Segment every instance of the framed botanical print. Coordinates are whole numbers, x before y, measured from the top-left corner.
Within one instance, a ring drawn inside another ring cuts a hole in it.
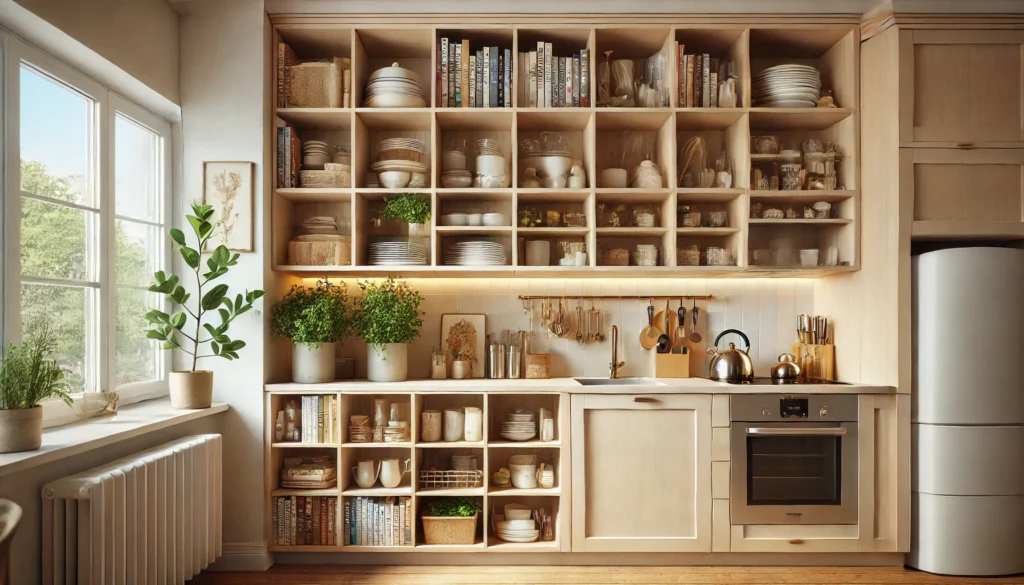
[[[204,161],[203,166],[203,203],[214,207],[213,219],[221,223],[210,239],[210,244],[215,248],[223,243],[229,250],[241,252],[253,252],[254,245],[254,163],[242,161]]]

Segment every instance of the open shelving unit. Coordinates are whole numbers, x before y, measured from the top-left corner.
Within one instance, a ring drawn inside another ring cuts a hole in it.
[[[569,550],[570,490],[570,461],[568,446],[569,395],[564,393],[529,392],[524,394],[473,392],[444,393],[432,392],[389,392],[384,384],[379,392],[318,392],[313,385],[309,390],[293,391],[268,390],[265,394],[266,421],[266,497],[268,534],[274,535],[273,498],[279,496],[320,496],[337,498],[337,545],[271,545],[272,552],[556,552]],[[401,546],[343,545],[344,503],[350,497],[409,496],[413,507],[412,544]],[[309,395],[335,395],[340,406],[336,431],[343,443],[321,444],[275,441],[274,424],[277,413],[290,401]],[[483,509],[478,519],[476,543],[470,545],[429,545],[425,544],[419,516],[424,500],[443,496],[465,496],[478,498]],[[348,418],[354,414],[371,414],[374,398],[410,403],[410,441],[403,443],[353,443],[348,441]],[[544,508],[555,518],[555,540],[529,543],[510,543],[499,540],[492,532],[490,520],[494,507],[513,502]],[[482,407],[483,432],[481,441],[423,442],[420,436],[420,417],[424,409],[464,408],[468,406]],[[284,456],[308,455],[313,453],[334,454],[337,463],[338,485],[330,489],[302,490],[279,488]],[[431,489],[419,486],[419,471],[427,465],[445,465],[453,454],[476,455],[478,468],[483,471],[483,486],[476,488]],[[508,465],[509,457],[516,454],[536,454],[539,462],[551,463],[555,468],[555,485],[551,488],[519,489],[492,485],[493,473]],[[499,434],[500,421],[515,408],[529,408],[535,412],[542,407],[552,410],[555,423],[554,440],[547,442],[536,440],[517,442],[502,439]],[[368,489],[355,485],[351,470],[359,460],[410,459],[409,473],[396,488],[384,488],[379,483]]]
[[[820,276],[859,269],[859,31],[855,24],[825,23],[811,27],[779,23],[759,25],[671,22],[637,19],[621,24],[564,21],[564,16],[519,23],[507,16],[487,24],[410,20],[346,23],[343,18],[297,19],[274,18],[275,42],[286,41],[301,58],[344,57],[351,59],[353,108],[276,108],[276,117],[293,125],[303,140],[318,139],[349,146],[352,156],[352,187],[333,189],[275,189],[272,207],[272,269],[297,275],[366,276],[398,273],[404,276],[510,276],[551,277]],[[679,108],[677,69],[669,67],[671,105],[660,108],[596,107],[596,63],[609,48],[622,57],[645,57],[678,42],[689,52],[700,52],[735,62],[739,108]],[[512,49],[512,108],[437,108],[437,43],[441,37],[466,38],[474,48],[487,44]],[[811,137],[837,142],[842,152],[836,191],[759,191],[750,189],[751,162],[766,160],[762,155],[751,155],[750,137],[764,134],[778,135],[788,149]],[[590,49],[591,107],[533,108],[519,104],[517,55],[540,40],[552,41],[558,55]],[[433,213],[428,237],[429,263],[423,266],[368,266],[366,248],[373,235],[370,222],[387,194],[413,191],[431,199]],[[587,187],[580,189],[520,188],[519,141],[550,131],[563,131],[586,172]],[[840,108],[751,108],[751,80],[764,69],[782,63],[808,64],[817,67]],[[511,185],[502,189],[448,189],[441,186],[442,152],[450,141],[466,141],[467,167],[473,170],[473,142],[482,137],[497,139],[506,158]],[[421,138],[428,147],[429,185],[423,189],[366,189],[365,177],[380,139],[399,136]],[[350,266],[289,266],[288,245],[302,219],[315,215],[335,215],[348,221],[353,247]],[[616,134],[624,130],[644,132],[664,179],[662,189],[606,189],[597,187],[599,173],[609,162]],[[428,108],[363,108],[361,94],[372,71],[396,62],[420,75]],[[719,152],[726,152],[735,164],[732,189],[679,188],[678,153],[685,140],[697,135],[707,140],[710,167]],[[800,247],[837,247],[840,266],[752,266],[750,250],[768,247],[780,237]],[[445,247],[467,238],[496,241],[506,247],[508,266],[443,266]],[[624,228],[614,232],[597,224],[599,203],[652,203],[660,209],[657,228]],[[749,219],[752,204],[809,205],[819,201],[832,203],[836,220],[774,223]],[[587,226],[526,228],[518,223],[518,211],[528,207],[584,213]],[[659,266],[604,266],[601,251],[609,245],[630,249],[644,243],[660,246]],[[736,266],[679,266],[676,248],[692,245],[726,247],[736,259]],[[497,227],[449,227],[441,225],[440,215],[454,211],[504,212],[509,225]],[[722,228],[683,228],[677,213],[680,205],[729,211],[728,223]],[[527,266],[522,242],[535,239],[551,240],[553,266]],[[559,241],[585,242],[588,255],[586,266],[557,266]]]

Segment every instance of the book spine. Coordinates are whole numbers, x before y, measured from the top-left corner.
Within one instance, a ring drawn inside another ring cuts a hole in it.
[[[448,107],[448,101],[449,75],[448,71],[449,47],[448,38],[442,37],[439,53],[439,76],[440,92],[439,90],[440,99],[438,105],[440,107]]]
[[[480,108],[484,107],[484,77],[483,72],[485,60],[484,59],[484,52],[481,50],[476,52],[476,68],[475,73],[476,95],[476,107]]]
[[[385,509],[386,544],[389,546],[394,546],[393,535],[395,517],[394,519],[392,499],[389,497],[386,502]]]
[[[552,69],[554,64],[551,53],[552,51],[552,47],[551,43],[545,43],[544,78],[544,94],[545,96],[544,107],[554,107],[552,89],[553,73]]]
[[[412,530],[412,517],[414,513],[411,504],[411,497],[404,497],[406,504],[406,512],[404,521],[405,523],[405,533],[406,543],[410,545],[413,543]]]
[[[361,497],[360,500],[360,516],[359,521],[360,545],[369,545],[369,525],[368,527],[369,498]]]
[[[283,158],[284,150],[284,127],[277,127],[276,130],[275,157],[275,181],[276,187],[280,188],[284,187],[284,162]]]
[[[272,508],[273,520],[272,544],[276,545],[280,544],[280,516],[279,512],[280,498],[274,496]]]
[[[483,108],[491,107],[491,103],[490,94],[491,90],[490,75],[490,70],[491,54],[490,47],[485,46],[483,50],[483,67],[482,71],[483,91]]]
[[[710,82],[710,57],[708,54],[704,54],[701,59],[702,71],[702,92],[701,96],[702,102],[702,107],[710,107],[710,95],[711,91]]]
[[[307,397],[303,395],[300,399],[300,441],[304,443],[307,442],[308,411],[307,402]]]
[[[321,395],[317,400],[317,412],[318,424],[317,428],[318,440],[321,444],[325,442],[324,433],[325,427],[325,423],[324,410],[325,412],[324,401],[325,397]]]
[[[299,173],[301,160],[301,141],[295,129],[289,127],[291,149],[290,168],[290,186],[295,187],[300,187],[300,177]]]
[[[553,87],[557,101],[556,106],[559,107],[564,107],[564,99],[565,95],[564,82],[565,62],[564,58],[559,57],[557,60],[557,69],[553,69],[553,74],[555,74],[556,80],[553,80]],[[557,88],[555,88],[556,82],[557,80]]]
[[[562,85],[563,91],[562,103],[563,107],[571,107],[573,102],[572,95],[572,81],[573,57],[567,57],[563,59],[564,65],[564,72]]]
[[[450,41],[448,47],[448,102],[447,107],[455,107],[455,101],[456,97],[455,90],[456,85],[455,56],[455,50],[456,44],[454,41]]]
[[[504,51],[498,48],[498,65],[497,88],[497,96],[496,107],[503,107],[505,96],[504,77],[506,69],[508,65],[506,59]]]
[[[489,99],[490,107],[500,107],[499,96],[499,51],[497,47],[490,47],[489,66],[489,81],[490,85],[489,94]]]
[[[591,102],[590,97],[591,88],[590,83],[590,58],[589,49],[582,49],[580,55],[581,64],[580,87],[580,107],[589,107]]]
[[[523,107],[527,105],[527,89],[526,80],[527,70],[526,66],[528,53],[521,52],[517,54],[517,59],[515,63],[516,81],[516,95],[517,99],[515,105],[519,107]]]
[[[351,499],[346,499],[343,504],[343,545],[352,545],[352,537],[351,532],[352,528],[351,519]]]
[[[296,536],[295,545],[305,545],[305,498],[302,496],[296,496],[296,509],[295,513],[296,517]]]
[[[678,101],[679,107],[685,107],[686,100],[685,83],[685,54],[684,56],[685,45],[676,42],[676,74]]]
[[[527,97],[527,107],[537,107],[537,51],[529,51],[527,59]]]
[[[694,55],[694,107],[702,107],[702,63],[701,65],[702,55]]]
[[[545,107],[544,79],[545,61],[545,43],[540,40],[537,44],[537,60],[535,69],[537,81],[536,88],[537,95],[536,98],[536,107]]]
[[[401,518],[401,511],[398,498],[392,496],[390,506],[392,513],[392,529],[391,536],[392,546],[400,546],[401,542],[401,532],[400,528],[402,523]]]
[[[710,75],[711,90],[710,101],[710,107],[714,108],[718,108],[718,78],[719,74],[713,71]]]
[[[469,89],[468,101],[465,107],[476,107],[477,89],[476,78],[477,80],[476,71],[477,63],[475,54],[469,57],[469,64],[467,74],[467,78]]]
[[[454,72],[454,95],[455,97],[453,105],[455,107],[461,107],[463,98],[462,94],[463,90],[462,79],[462,69],[461,65],[462,59],[462,43],[454,43],[454,58],[453,62]]]
[[[378,498],[378,530],[379,534],[378,539],[378,544],[384,546],[388,545],[387,511],[387,498]]]
[[[470,86],[470,79],[471,75],[469,67],[470,59],[470,49],[468,40],[463,40],[461,44],[460,65],[460,75],[462,91],[461,94],[461,107],[466,108],[472,106],[469,100]]]
[[[328,501],[328,513],[327,544],[331,546],[336,546],[337,534],[337,498],[330,498]]]
[[[295,496],[291,496],[286,503],[288,511],[287,514],[289,520],[288,531],[288,545],[295,545],[297,542],[298,527],[296,510],[297,508],[297,500]]]
[[[284,43],[279,43],[277,47],[276,76],[277,74],[276,85],[277,89],[276,104],[276,108],[284,108],[286,103],[284,89],[284,69],[285,47]]]
[[[504,49],[505,62],[505,66],[503,82],[504,92],[503,107],[512,107],[512,83],[511,83],[514,66],[512,59],[511,49]]]
[[[305,529],[306,527],[305,544],[309,545],[314,544],[313,539],[313,497],[306,497],[305,508],[306,520]]]
[[[321,545],[320,536],[321,524],[320,511],[321,497],[312,497],[312,516],[311,521],[312,529],[311,540],[310,544]]]
[[[574,54],[573,58],[572,77],[572,107],[579,107],[580,103],[580,79],[581,67],[580,58],[579,54]]]

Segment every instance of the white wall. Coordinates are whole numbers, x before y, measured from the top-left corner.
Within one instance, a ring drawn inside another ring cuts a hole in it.
[[[264,143],[268,119],[265,108],[269,102],[264,76],[267,70],[265,59],[269,54],[269,24],[261,1],[186,2],[178,5],[181,14],[181,71],[182,141],[180,207],[174,222],[189,232],[183,216],[189,202],[201,196],[203,161],[251,161],[256,163],[255,198],[255,252],[242,254],[238,266],[220,280],[239,292],[263,287],[266,262],[264,251]],[[264,316],[261,309],[240,317],[232,326],[231,337],[247,341],[239,361],[231,362],[218,359],[202,360],[201,367],[215,370],[215,399],[231,406],[220,427],[224,437],[225,512],[223,541],[229,562],[252,561],[257,563],[243,568],[262,569],[264,487],[263,474],[263,396]],[[250,556],[229,554],[237,552],[255,552]],[[174,269],[183,270],[180,259]]]

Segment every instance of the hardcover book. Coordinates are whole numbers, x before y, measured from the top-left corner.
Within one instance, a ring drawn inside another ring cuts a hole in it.
[[[437,107],[448,107],[448,99],[449,81],[448,66],[449,44],[447,38],[441,38],[441,47],[439,51],[439,60],[438,60],[440,72],[440,90],[439,92],[440,100]]]
[[[469,100],[470,84],[470,71],[469,67],[470,53],[469,40],[463,40],[461,44],[460,56],[461,88],[461,107],[465,108],[470,107],[471,103]]]
[[[511,107],[512,103],[512,86],[511,82],[514,65],[512,61],[511,49],[505,49],[504,52],[505,62],[503,84],[504,93],[503,94],[503,107]]]
[[[499,96],[499,49],[496,47],[490,47],[490,56],[489,60],[490,66],[489,80],[490,86],[489,93],[490,107],[500,107]]]
[[[580,55],[581,66],[580,85],[580,107],[590,107],[591,104],[590,97],[591,88],[590,83],[590,58],[589,49],[582,49]]]

